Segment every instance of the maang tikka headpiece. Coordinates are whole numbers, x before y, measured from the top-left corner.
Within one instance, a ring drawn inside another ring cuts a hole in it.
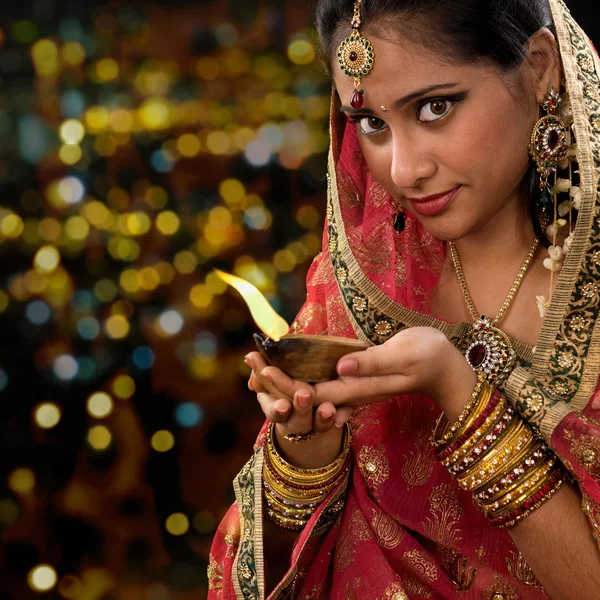
[[[354,13],[352,21],[352,26],[353,30],[352,34],[341,43],[338,50],[338,56],[340,67],[345,74],[354,78],[354,91],[351,98],[350,103],[353,108],[361,108],[364,103],[364,90],[360,89],[361,82],[361,78],[367,75],[373,66],[374,60],[374,53],[371,43],[361,35],[359,30],[361,23],[360,11],[361,11],[362,0],[355,0],[354,7]]]

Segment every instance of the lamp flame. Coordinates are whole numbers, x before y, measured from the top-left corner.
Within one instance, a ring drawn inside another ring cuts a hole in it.
[[[254,321],[262,332],[274,341],[278,341],[289,332],[289,325],[272,307],[260,291],[251,283],[241,278],[217,269],[213,269],[216,273],[224,282],[233,287],[239,292],[249,308]]]

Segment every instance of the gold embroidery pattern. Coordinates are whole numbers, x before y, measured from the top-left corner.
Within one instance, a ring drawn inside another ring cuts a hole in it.
[[[444,548],[440,548],[439,553],[442,563],[442,567],[450,579],[454,584],[458,592],[467,591],[471,588],[474,582],[476,574],[478,570],[475,566],[469,564],[470,559],[450,549]]]
[[[213,591],[217,592],[217,597],[221,597],[222,590],[223,584],[223,566],[217,562],[213,555],[209,554],[208,579],[209,591]]]
[[[401,525],[386,513],[380,510],[374,510],[371,519],[371,527],[380,546],[386,549],[392,549],[398,546],[405,536],[405,532]]]
[[[381,600],[409,600],[408,596],[404,593],[402,585],[398,582],[392,582],[388,587],[385,592]]]
[[[494,574],[495,583],[484,590],[481,594],[482,600],[519,600],[519,597],[514,587],[507,583],[503,583],[500,576],[498,574]]]
[[[349,423],[352,428],[353,434],[353,439],[357,439],[357,433],[361,431],[361,435],[370,429],[378,429],[381,423],[380,419],[374,419],[372,414],[376,407],[375,405],[362,405],[355,409],[349,421]]]
[[[314,325],[314,322],[323,322],[325,326],[322,332],[316,332],[322,334],[327,334],[326,319],[326,308],[318,303],[308,302],[303,305],[292,327],[293,333],[302,333],[309,324]]]
[[[406,592],[412,596],[418,596],[421,598],[431,598],[432,596],[431,590],[430,590],[420,581],[416,578],[409,575],[402,578],[402,583],[406,590]]]
[[[355,560],[355,556],[356,546],[359,542],[372,539],[373,535],[364,519],[364,517],[359,509],[356,509],[351,516],[349,522],[346,534],[340,538],[334,557],[334,564],[336,571],[341,572],[345,571]]]
[[[378,498],[378,488],[388,479],[390,472],[389,463],[385,451],[385,446],[382,445],[377,449],[371,446],[364,446],[359,452],[357,458],[357,464],[369,489],[371,494],[374,498]]]
[[[226,555],[227,558],[234,559],[239,540],[238,533],[233,527],[224,537],[227,548]]]
[[[410,566],[410,567],[424,579],[430,582],[432,582],[436,580],[438,576],[438,571],[436,563],[423,551],[415,550],[404,553],[403,558]]]
[[[407,483],[408,489],[423,485],[429,480],[433,472],[435,462],[435,457],[432,446],[429,442],[429,432],[422,431],[417,435],[415,443],[416,448],[403,456],[403,461],[401,471],[401,475]]]
[[[313,275],[310,283],[312,286],[323,285],[327,285],[333,283],[335,279],[331,263],[328,256],[324,256],[316,267],[314,275]],[[337,253],[337,248],[333,251]]]
[[[600,438],[589,435],[582,435],[577,438],[572,430],[565,430],[565,436],[570,442],[570,446],[569,450],[572,455],[575,456],[580,463],[588,472],[596,477],[600,477]]]
[[[319,583],[310,590],[305,591],[301,592],[301,594],[297,596],[297,600],[327,600],[326,582],[324,581]],[[291,600],[293,596],[290,596],[290,600]],[[277,598],[280,600],[281,596]]]
[[[347,315],[342,298],[331,296],[327,298],[326,303],[327,310],[329,335],[343,335],[347,321]]]
[[[449,548],[455,548],[460,540],[462,540],[461,532],[458,526],[459,519],[462,513],[462,508],[459,503],[458,488],[450,484],[445,483],[438,486],[434,487],[430,495],[429,500],[432,517],[427,517],[424,523],[424,528],[426,535],[440,545]]]
[[[584,363],[590,347],[594,330],[598,322],[599,302],[596,283],[600,276],[600,266],[595,258],[600,250],[600,220],[596,217],[593,222],[583,262],[579,270],[570,301],[553,345],[549,363],[545,377],[538,379],[530,378],[523,387],[516,404],[518,409],[529,422],[541,425],[549,411],[559,402],[570,402],[578,392],[584,373]],[[595,68],[592,50],[584,33],[573,20],[563,2],[559,0],[569,37],[570,49],[575,59],[574,63],[577,79],[587,106],[588,129],[595,166],[593,172],[585,174],[597,182],[600,174],[600,138],[592,125],[600,112],[599,80]],[[536,392],[542,395],[544,405],[535,410],[528,405],[528,400]],[[568,361],[565,356],[572,357]]]
[[[506,557],[506,561],[510,577],[522,584],[534,587],[542,591],[543,589],[530,566],[529,566],[520,552],[516,552],[511,551],[509,557]]]
[[[262,493],[260,484],[256,486],[253,472],[257,459],[257,453],[255,453],[242,469],[236,479],[234,485],[238,499],[238,505],[240,513],[240,521],[243,525],[243,530],[236,565],[238,583],[244,597],[250,599],[256,599],[260,597],[257,569],[255,562],[255,522],[254,497],[255,493]],[[237,493],[238,489],[241,493],[241,502]]]
[[[600,504],[596,502],[587,496],[583,496],[582,501],[582,508],[589,520],[592,528],[592,533],[600,548]]]

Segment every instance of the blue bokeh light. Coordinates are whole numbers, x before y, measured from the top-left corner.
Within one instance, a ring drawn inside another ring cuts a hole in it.
[[[189,428],[198,426],[201,422],[204,416],[204,412],[200,406],[192,402],[185,402],[178,406],[175,411],[175,418],[182,427]]]
[[[141,370],[146,370],[151,368],[154,363],[155,355],[151,348],[147,346],[140,346],[133,351],[132,359],[136,367],[137,367]]]

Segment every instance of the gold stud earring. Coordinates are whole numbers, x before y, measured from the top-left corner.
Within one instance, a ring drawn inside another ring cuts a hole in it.
[[[361,78],[367,75],[373,66],[374,62],[374,54],[372,46],[370,42],[360,34],[361,19],[360,15],[362,0],[355,0],[354,7],[354,13],[352,21],[353,33],[341,43],[338,49],[338,58],[340,67],[345,74],[354,78],[354,90],[351,98],[350,103],[353,108],[361,108],[364,104],[364,91],[361,87]]]

